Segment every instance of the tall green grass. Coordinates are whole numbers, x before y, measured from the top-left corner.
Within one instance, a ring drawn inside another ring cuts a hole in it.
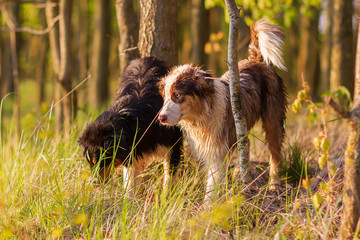
[[[155,239],[321,239],[336,238],[341,210],[341,194],[319,192],[326,200],[319,208],[315,209],[309,192],[301,187],[301,179],[305,173],[303,162],[308,160],[312,150],[307,144],[295,144],[291,132],[284,146],[285,158],[290,164],[293,171],[287,180],[284,174],[284,187],[273,193],[268,190],[266,166],[252,169],[255,181],[246,185],[235,179],[231,179],[217,188],[222,195],[207,206],[203,205],[205,179],[195,163],[187,157],[179,170],[179,178],[167,196],[162,191],[162,168],[156,165],[147,171],[144,186],[137,191],[133,197],[127,197],[122,186],[122,178],[115,175],[109,184],[103,187],[97,185],[77,143],[77,139],[85,121],[74,124],[70,138],[66,139],[63,135],[45,134],[52,131],[52,120],[50,116],[41,119],[39,127],[25,130],[19,139],[13,136],[13,124],[11,120],[2,123],[2,137],[0,154],[0,239]],[[262,142],[253,140],[252,160],[263,161],[269,156]],[[295,140],[307,143],[307,138]]]

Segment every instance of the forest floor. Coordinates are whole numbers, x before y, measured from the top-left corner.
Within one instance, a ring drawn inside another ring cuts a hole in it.
[[[319,120],[309,118],[304,110],[295,116],[289,109],[286,125],[286,138],[283,145],[283,186],[274,192],[268,190],[268,164],[269,152],[264,141],[261,124],[257,124],[250,134],[251,150],[251,162],[250,167],[253,177],[253,182],[244,184],[236,176],[234,168],[228,168],[228,181],[218,188],[220,197],[205,207],[202,203],[204,196],[204,178],[199,172],[197,164],[192,160],[186,145],[184,161],[179,170],[179,177],[168,196],[164,196],[162,189],[162,168],[156,165],[147,171],[145,185],[132,197],[126,197],[122,184],[122,177],[115,175],[106,187],[98,187],[77,143],[78,136],[87,122],[95,118],[97,114],[89,114],[82,111],[73,127],[70,139],[54,134],[52,114],[44,114],[50,109],[44,104],[41,109],[29,110],[22,119],[23,133],[18,141],[13,135],[13,123],[10,118],[3,118],[0,136],[0,239],[121,239],[332,239],[338,236],[342,206],[342,166],[348,133],[346,125],[342,120],[328,121],[328,138],[331,143],[330,160],[336,163],[336,174],[329,174],[326,167],[321,171],[316,163],[320,153],[313,147],[313,138],[319,135],[321,128]],[[337,119],[334,115],[328,113],[329,119]]]

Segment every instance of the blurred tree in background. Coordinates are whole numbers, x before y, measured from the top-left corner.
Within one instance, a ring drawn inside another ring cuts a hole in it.
[[[119,63],[120,71],[122,71],[125,66],[132,60],[139,57],[139,52],[137,47],[139,32],[139,23],[137,13],[135,12],[133,0],[116,0],[116,13],[120,36],[119,53]]]
[[[89,98],[89,103],[94,106],[100,107],[106,103],[109,99],[109,61],[111,34],[111,26],[112,12],[110,7],[111,1],[109,0],[94,0],[94,16],[93,25],[94,27],[92,36],[93,40],[92,44],[91,65],[90,71],[92,76],[89,82],[90,90],[88,94]]]
[[[21,115],[36,112],[44,105],[50,106],[58,101],[78,85],[78,95],[73,92],[54,107],[56,127],[59,131],[76,116],[76,106],[78,101],[80,113],[91,114],[92,110],[104,108],[113,97],[121,70],[131,60],[139,56],[155,55],[167,61],[169,66],[191,62],[202,66],[218,76],[222,75],[227,69],[226,61],[228,25],[228,18],[223,0],[174,0],[170,1],[128,0],[102,0],[68,1],[69,13],[66,19],[61,17],[62,0],[2,0],[16,26],[16,51],[19,72],[20,94],[24,99],[21,103]],[[342,84],[353,93],[354,41],[354,32],[357,26],[360,5],[358,0],[351,1],[327,0],[236,0],[237,4],[242,7],[242,20],[238,48],[239,58],[246,58],[249,39],[249,26],[254,20],[265,17],[281,26],[286,36],[284,49],[287,72],[278,72],[284,79],[291,93],[298,89],[303,79],[310,83],[313,97],[318,100],[322,92],[335,90]],[[1,100],[8,92],[14,92],[14,75],[12,69],[10,41],[11,28],[7,24],[2,13],[0,19],[0,94]],[[5,100],[4,110],[5,117],[9,118],[13,110],[13,95]],[[62,21],[66,26],[66,37],[62,38]],[[339,76],[345,76],[346,82],[339,81]]]

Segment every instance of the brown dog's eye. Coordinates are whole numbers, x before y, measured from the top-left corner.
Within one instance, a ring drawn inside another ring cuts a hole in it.
[[[182,94],[173,92],[171,95],[171,100],[176,103],[180,103],[181,101],[182,96],[180,95]]]

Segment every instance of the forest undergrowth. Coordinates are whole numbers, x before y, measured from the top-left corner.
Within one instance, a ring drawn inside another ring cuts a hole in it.
[[[227,170],[227,181],[216,188],[219,198],[204,206],[202,201],[204,197],[204,178],[186,145],[184,147],[184,160],[178,171],[178,178],[166,197],[162,190],[162,167],[153,165],[146,173],[144,186],[138,189],[133,197],[126,196],[122,184],[122,176],[115,174],[110,183],[104,187],[98,186],[77,143],[78,137],[85,124],[95,117],[82,114],[73,126],[70,137],[66,139],[62,134],[54,134],[51,110],[43,106],[43,112],[51,111],[46,115],[42,113],[41,122],[37,116],[25,116],[22,122],[24,129],[19,139],[13,136],[13,122],[9,119],[1,123],[0,182],[0,239],[175,239],[328,239],[337,237],[342,209],[342,167],[347,136],[346,124],[341,120],[337,120],[335,115],[328,113],[327,137],[331,143],[329,158],[335,165],[335,172],[329,173],[326,166],[321,170],[318,166],[318,150],[314,149],[313,140],[322,129],[316,115],[310,115],[301,110],[297,116],[289,111],[286,124],[286,137],[283,148],[282,186],[275,191],[268,190],[268,164],[269,152],[264,141],[261,124],[257,124],[250,134],[251,150],[251,160],[250,167],[253,181],[243,184],[237,175],[237,168],[231,164]]]

